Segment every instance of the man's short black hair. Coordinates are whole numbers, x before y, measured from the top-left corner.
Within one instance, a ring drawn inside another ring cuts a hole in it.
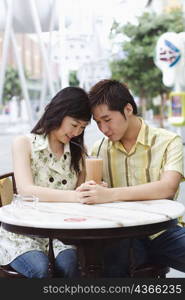
[[[133,97],[130,92],[126,85],[116,80],[106,79],[100,81],[91,88],[89,92],[89,98],[91,109],[98,105],[102,104],[106,104],[109,108],[109,110],[119,111],[123,114],[124,107],[129,103],[130,103],[133,109],[133,114],[137,115],[137,107]]]

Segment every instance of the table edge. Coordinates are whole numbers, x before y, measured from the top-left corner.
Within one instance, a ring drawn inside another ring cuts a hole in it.
[[[157,233],[161,231],[172,227],[176,225],[178,219],[169,220],[157,223],[147,224],[134,226],[122,227],[105,228],[81,229],[63,229],[49,228],[29,227],[17,225],[13,225],[5,222],[1,222],[1,226],[6,230],[18,234],[36,236],[43,238],[45,237],[56,238],[62,238],[62,240],[71,239],[75,240],[80,239],[97,239],[118,238],[137,237],[148,236]]]

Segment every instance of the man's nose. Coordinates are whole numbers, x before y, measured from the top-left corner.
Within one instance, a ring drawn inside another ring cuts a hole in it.
[[[100,129],[105,135],[109,130],[109,128],[107,124],[101,124]]]

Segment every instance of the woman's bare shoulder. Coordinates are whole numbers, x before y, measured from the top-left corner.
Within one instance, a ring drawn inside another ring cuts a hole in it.
[[[30,148],[30,140],[28,136],[24,135],[19,135],[21,136],[16,136],[13,140],[12,147],[13,145],[13,148],[22,146]]]

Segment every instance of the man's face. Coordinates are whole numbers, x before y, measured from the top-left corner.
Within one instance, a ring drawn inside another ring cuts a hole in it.
[[[109,110],[109,106],[105,104],[101,104],[93,108],[92,113],[93,113],[93,117],[97,124],[101,132],[106,136],[113,142],[121,140],[124,136],[128,128],[128,125],[129,121],[127,117],[127,105],[124,110],[125,116],[121,113],[119,111],[115,111]]]

